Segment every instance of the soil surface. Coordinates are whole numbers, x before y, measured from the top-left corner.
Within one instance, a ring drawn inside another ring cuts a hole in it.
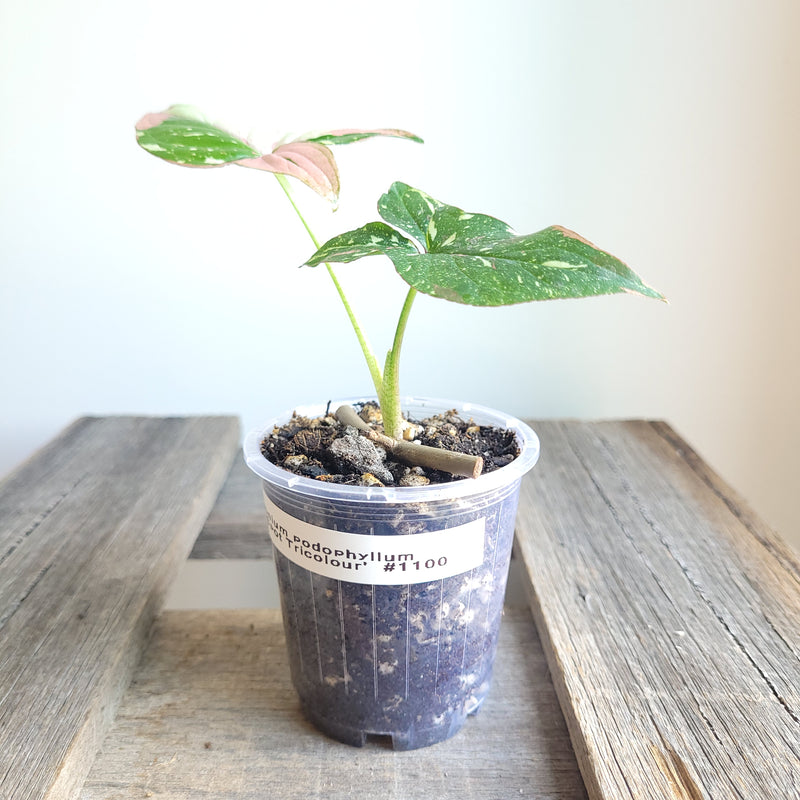
[[[413,467],[395,460],[355,428],[344,425],[331,413],[312,419],[295,415],[288,423],[273,430],[262,442],[261,451],[269,461],[296,474],[328,482],[367,486],[421,486],[430,483],[444,483],[462,479],[445,472],[419,467]],[[404,438],[429,446],[483,457],[485,473],[509,464],[519,455],[519,447],[513,431],[475,424],[472,420],[464,420],[453,411],[421,420],[412,420]],[[374,403],[355,406],[360,416],[376,430],[383,432],[379,410]]]

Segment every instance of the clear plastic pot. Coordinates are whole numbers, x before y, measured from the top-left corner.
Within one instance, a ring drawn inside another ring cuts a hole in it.
[[[360,747],[369,735],[391,738],[394,749],[405,750],[434,744],[453,736],[482,703],[489,689],[501,617],[521,478],[537,461],[540,445],[534,432],[520,420],[484,407],[448,401],[409,398],[402,403],[405,412],[418,420],[453,408],[464,419],[515,431],[521,455],[507,466],[478,478],[421,487],[351,487],[300,477],[269,463],[260,452],[261,440],[291,416],[288,412],[247,435],[244,447],[246,463],[262,479],[268,525],[273,542],[292,679],[306,717],[330,737]],[[297,408],[299,413],[313,418],[325,412],[325,405]]]

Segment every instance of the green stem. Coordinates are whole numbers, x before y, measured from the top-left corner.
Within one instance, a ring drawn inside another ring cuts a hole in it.
[[[397,439],[402,438],[402,411],[400,407],[399,376],[399,363],[403,340],[411,309],[417,293],[416,289],[411,287],[407,295],[398,322],[391,350],[387,354],[384,371],[383,390],[379,396],[383,419],[384,429],[388,435]]]
[[[383,386],[384,380],[377,360],[363,332],[356,316],[330,263],[325,263],[325,266],[338,294],[353,328],[366,361],[379,401],[383,393]],[[284,175],[275,173],[276,178],[316,248],[320,249],[320,244],[297,205],[295,201],[288,181]]]
[[[284,175],[278,173],[274,173],[276,178],[308,234],[316,248],[319,249],[320,244],[301,212],[294,199],[289,183]]]

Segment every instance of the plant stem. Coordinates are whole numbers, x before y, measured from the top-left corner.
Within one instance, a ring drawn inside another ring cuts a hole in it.
[[[304,217],[295,201],[288,181],[284,175],[278,173],[274,173],[276,178],[309,236],[318,250],[320,246],[319,242]]]
[[[353,328],[366,361],[379,401],[382,397],[384,380],[377,360],[363,332],[356,316],[330,263],[325,263],[325,266],[338,294]],[[295,201],[288,181],[284,175],[275,173],[275,176],[304,227],[315,247],[319,250],[320,244],[297,205]]]
[[[399,361],[404,335],[412,306],[418,291],[412,287],[407,294],[398,322],[392,346],[386,357],[383,382],[383,391],[379,396],[383,419],[384,429],[389,436],[397,439],[402,438],[402,430],[403,420],[400,406],[399,379]]]

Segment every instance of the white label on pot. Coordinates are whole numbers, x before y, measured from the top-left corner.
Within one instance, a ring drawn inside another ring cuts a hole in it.
[[[438,580],[467,572],[483,563],[484,549],[485,518],[452,528],[420,534],[391,536],[355,534],[319,527],[294,518],[265,498],[270,536],[276,549],[293,562],[319,575],[350,582],[378,585],[414,584]]]

